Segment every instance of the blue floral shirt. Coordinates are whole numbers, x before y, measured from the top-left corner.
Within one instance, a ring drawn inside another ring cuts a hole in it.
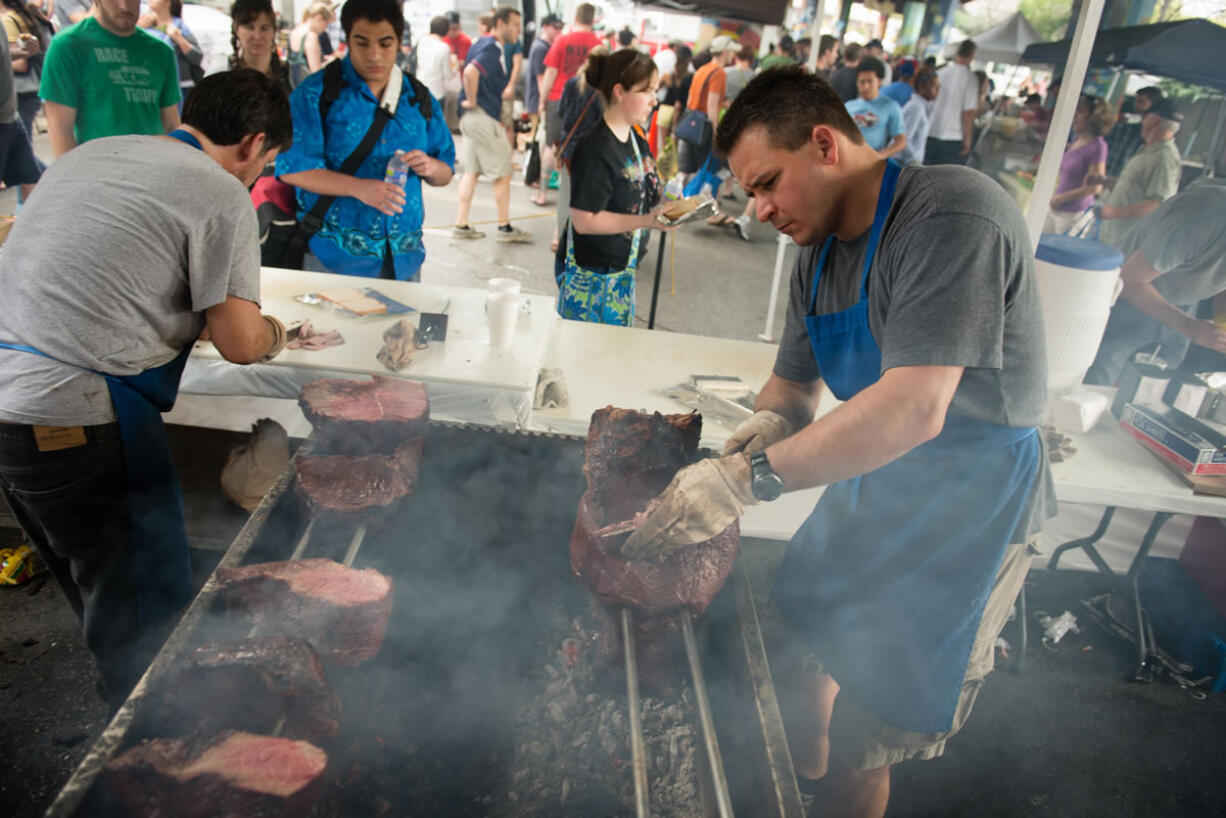
[[[322,228],[310,239],[309,248],[322,264],[334,272],[376,278],[381,272],[385,245],[391,246],[397,280],[416,280],[425,257],[422,235],[424,212],[420,177],[410,173],[405,190],[406,201],[402,213],[388,216],[352,197],[338,197],[326,213]],[[295,89],[290,99],[293,122],[293,145],[276,159],[277,176],[318,169],[338,170],[366,134],[379,103],[346,56],[342,62],[343,86],[328,115],[326,142],[318,111],[324,76],[323,70],[310,75]],[[433,114],[427,123],[416,106],[411,86],[406,77],[393,121],[388,122],[374,147],[354,175],[359,178],[384,179],[387,162],[396,150],[420,150],[455,169],[455,147],[438,101],[432,100]],[[302,218],[319,198],[316,194],[297,187],[298,218]]]

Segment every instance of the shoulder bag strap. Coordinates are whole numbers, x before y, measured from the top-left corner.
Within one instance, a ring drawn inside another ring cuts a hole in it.
[[[589,109],[596,97],[600,93],[598,89],[592,89],[593,92],[584,106],[579,116],[567,135],[558,151],[559,155],[563,154],[567,146],[570,142],[575,134],[579,126],[584,120]]]
[[[337,172],[346,175],[353,175],[372,150],[386,124],[394,115],[394,105],[389,106],[381,104],[377,108],[370,126],[359,144],[344,161]],[[322,227],[324,216],[337,197],[320,195],[313,206],[300,220],[298,229],[290,241],[291,246],[300,245],[304,248],[309,239]],[[327,124],[326,115],[337,95],[330,94],[329,77],[325,75],[325,91],[320,101],[321,119],[321,127],[325,136],[325,145]],[[340,60],[329,64],[338,66],[337,75],[339,75]]]

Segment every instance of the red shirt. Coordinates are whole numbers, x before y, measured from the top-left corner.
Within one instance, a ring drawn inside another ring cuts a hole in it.
[[[455,54],[461,65],[464,65],[467,55],[472,43],[471,39],[460,30],[453,36],[449,35],[441,39],[448,43],[453,53]]]
[[[544,62],[545,66],[557,69],[558,74],[549,92],[547,101],[560,101],[565,83],[583,66],[591,49],[600,43],[600,38],[589,30],[579,30],[558,36],[552,44]]]

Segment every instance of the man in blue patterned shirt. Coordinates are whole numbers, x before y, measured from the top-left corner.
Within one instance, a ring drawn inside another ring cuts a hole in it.
[[[432,114],[427,120],[415,104],[413,88],[407,78],[392,77],[405,24],[400,4],[394,0],[348,0],[340,14],[349,49],[342,61],[342,87],[323,124],[319,118],[325,71],[315,73],[301,83],[291,97],[294,132],[293,148],[277,157],[277,177],[297,188],[298,218],[309,212],[319,195],[337,196],[307,247],[327,271],[358,276],[418,280],[425,253],[422,238],[424,210],[420,182],[445,187],[452,178],[455,159],[454,144],[437,99],[431,99]],[[400,94],[393,117],[353,176],[336,171],[363,139],[387,89],[398,87]],[[406,151],[405,160],[411,172],[404,188],[384,180],[387,163],[397,150]]]

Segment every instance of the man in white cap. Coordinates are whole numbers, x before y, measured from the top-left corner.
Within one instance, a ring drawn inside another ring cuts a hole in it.
[[[697,110],[705,113],[710,123],[709,135],[713,133],[719,121],[719,114],[726,101],[727,76],[725,68],[735,60],[738,44],[729,35],[719,35],[712,40],[708,47],[712,57],[711,61],[697,70],[693,76],[686,105],[687,110]],[[690,174],[699,170],[710,152],[710,135],[702,145],[679,140],[678,169],[681,173]]]

